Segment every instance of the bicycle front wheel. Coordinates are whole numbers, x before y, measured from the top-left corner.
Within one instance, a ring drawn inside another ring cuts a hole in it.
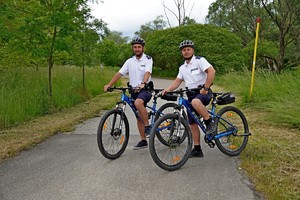
[[[125,113],[120,110],[116,109],[113,109],[104,114],[101,119],[98,128],[97,134],[97,138],[98,146],[100,151],[103,156],[109,159],[115,159],[119,157],[125,150],[127,146],[129,138],[129,125],[127,117],[126,117]]]
[[[189,157],[191,151],[192,145],[192,137],[190,129],[188,125],[187,121],[182,118],[179,121],[179,115],[175,114],[166,114],[157,120],[154,125],[151,131],[149,142],[150,153],[152,158],[157,165],[161,168],[165,170],[172,171],[176,170],[180,168],[185,164]],[[167,141],[167,145],[161,142],[161,140],[157,137],[159,136],[163,137],[163,141]]]
[[[220,151],[229,156],[237,156],[243,151],[247,144],[248,140],[248,136],[250,135],[248,125],[246,118],[242,112],[238,108],[231,106],[226,106],[220,110],[217,114],[220,117],[217,117],[215,123],[217,127],[216,129],[219,136],[224,135],[224,136],[219,138],[216,136],[219,139],[215,139],[216,144]],[[227,133],[231,133],[228,136]]]

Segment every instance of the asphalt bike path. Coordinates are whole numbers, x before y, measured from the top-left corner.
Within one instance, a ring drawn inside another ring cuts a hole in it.
[[[137,130],[135,117],[128,106],[126,113],[129,119],[130,127],[130,137],[128,145],[121,157],[115,160],[109,160],[103,157],[98,149],[96,135],[98,124],[101,117],[96,117],[76,126],[75,131],[56,135],[39,144],[31,150],[24,151],[19,155],[0,164],[0,200],[61,200],[92,200],[96,199],[107,200],[116,199],[141,200],[183,200],[202,200],[221,200],[225,199],[236,200],[262,199],[258,193],[254,191],[253,186],[249,180],[238,166],[239,161],[238,157],[229,157],[221,153],[216,147],[211,149],[203,141],[203,135],[201,142],[204,154],[204,158],[190,158],[182,168],[176,171],[170,172],[163,170],[156,165],[150,156],[149,149],[133,150],[132,146],[140,140]],[[166,88],[172,81],[154,78],[155,88]],[[161,100],[159,104],[165,103]]]

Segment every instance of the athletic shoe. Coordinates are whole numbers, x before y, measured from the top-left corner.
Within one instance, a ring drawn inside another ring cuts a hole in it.
[[[148,144],[146,140],[141,140],[138,144],[134,145],[133,148],[134,150],[138,150],[144,148],[145,148],[149,145]]]
[[[190,158],[197,157],[203,157],[204,156],[202,150],[203,149],[197,150],[194,148],[191,152],[190,157],[189,155]]]
[[[216,135],[216,131],[214,125],[214,124],[211,119],[210,117],[208,120],[204,120],[206,127],[206,135],[211,135],[209,136],[214,137]]]
[[[150,136],[151,130],[151,126],[146,126],[145,129],[145,134],[148,139]]]

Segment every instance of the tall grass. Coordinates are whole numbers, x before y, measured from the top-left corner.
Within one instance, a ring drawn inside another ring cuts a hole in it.
[[[227,90],[236,93],[241,103],[244,107],[242,109],[246,114],[248,120],[250,131],[252,134],[249,139],[248,145],[241,155],[241,168],[243,168],[254,183],[257,190],[263,193],[267,199],[285,200],[295,199],[299,199],[300,195],[300,136],[300,79],[300,70],[294,70],[285,72],[281,74],[275,74],[263,71],[257,71],[255,75],[255,83],[252,98],[249,98],[249,91],[251,80],[251,73],[233,73],[220,77],[216,80],[216,84],[222,86]]]
[[[101,68],[86,68],[85,71],[86,91],[83,91],[82,74],[82,68],[67,66],[57,66],[53,68],[53,75],[52,79],[53,87],[52,99],[48,93],[48,68],[39,68],[38,70],[35,68],[20,68],[2,69],[0,73],[0,129],[18,124],[38,116],[42,115],[73,106],[90,98],[98,94],[102,93],[104,85],[109,82],[109,81],[117,69],[109,68],[99,69]]]
[[[263,71],[257,71],[255,75],[253,92],[250,99],[249,95],[251,80],[251,73],[231,73],[217,78],[217,84],[236,93],[243,98],[242,99],[241,103],[246,106],[267,112],[271,114],[264,116],[269,123],[280,125],[285,125],[294,128],[300,128],[300,70],[292,70],[279,74]]]

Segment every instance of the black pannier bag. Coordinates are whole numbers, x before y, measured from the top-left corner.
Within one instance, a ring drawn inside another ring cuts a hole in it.
[[[220,96],[217,98],[217,104],[220,105],[224,105],[229,104],[235,102],[235,97],[233,93],[227,92],[229,93],[224,93]]]

